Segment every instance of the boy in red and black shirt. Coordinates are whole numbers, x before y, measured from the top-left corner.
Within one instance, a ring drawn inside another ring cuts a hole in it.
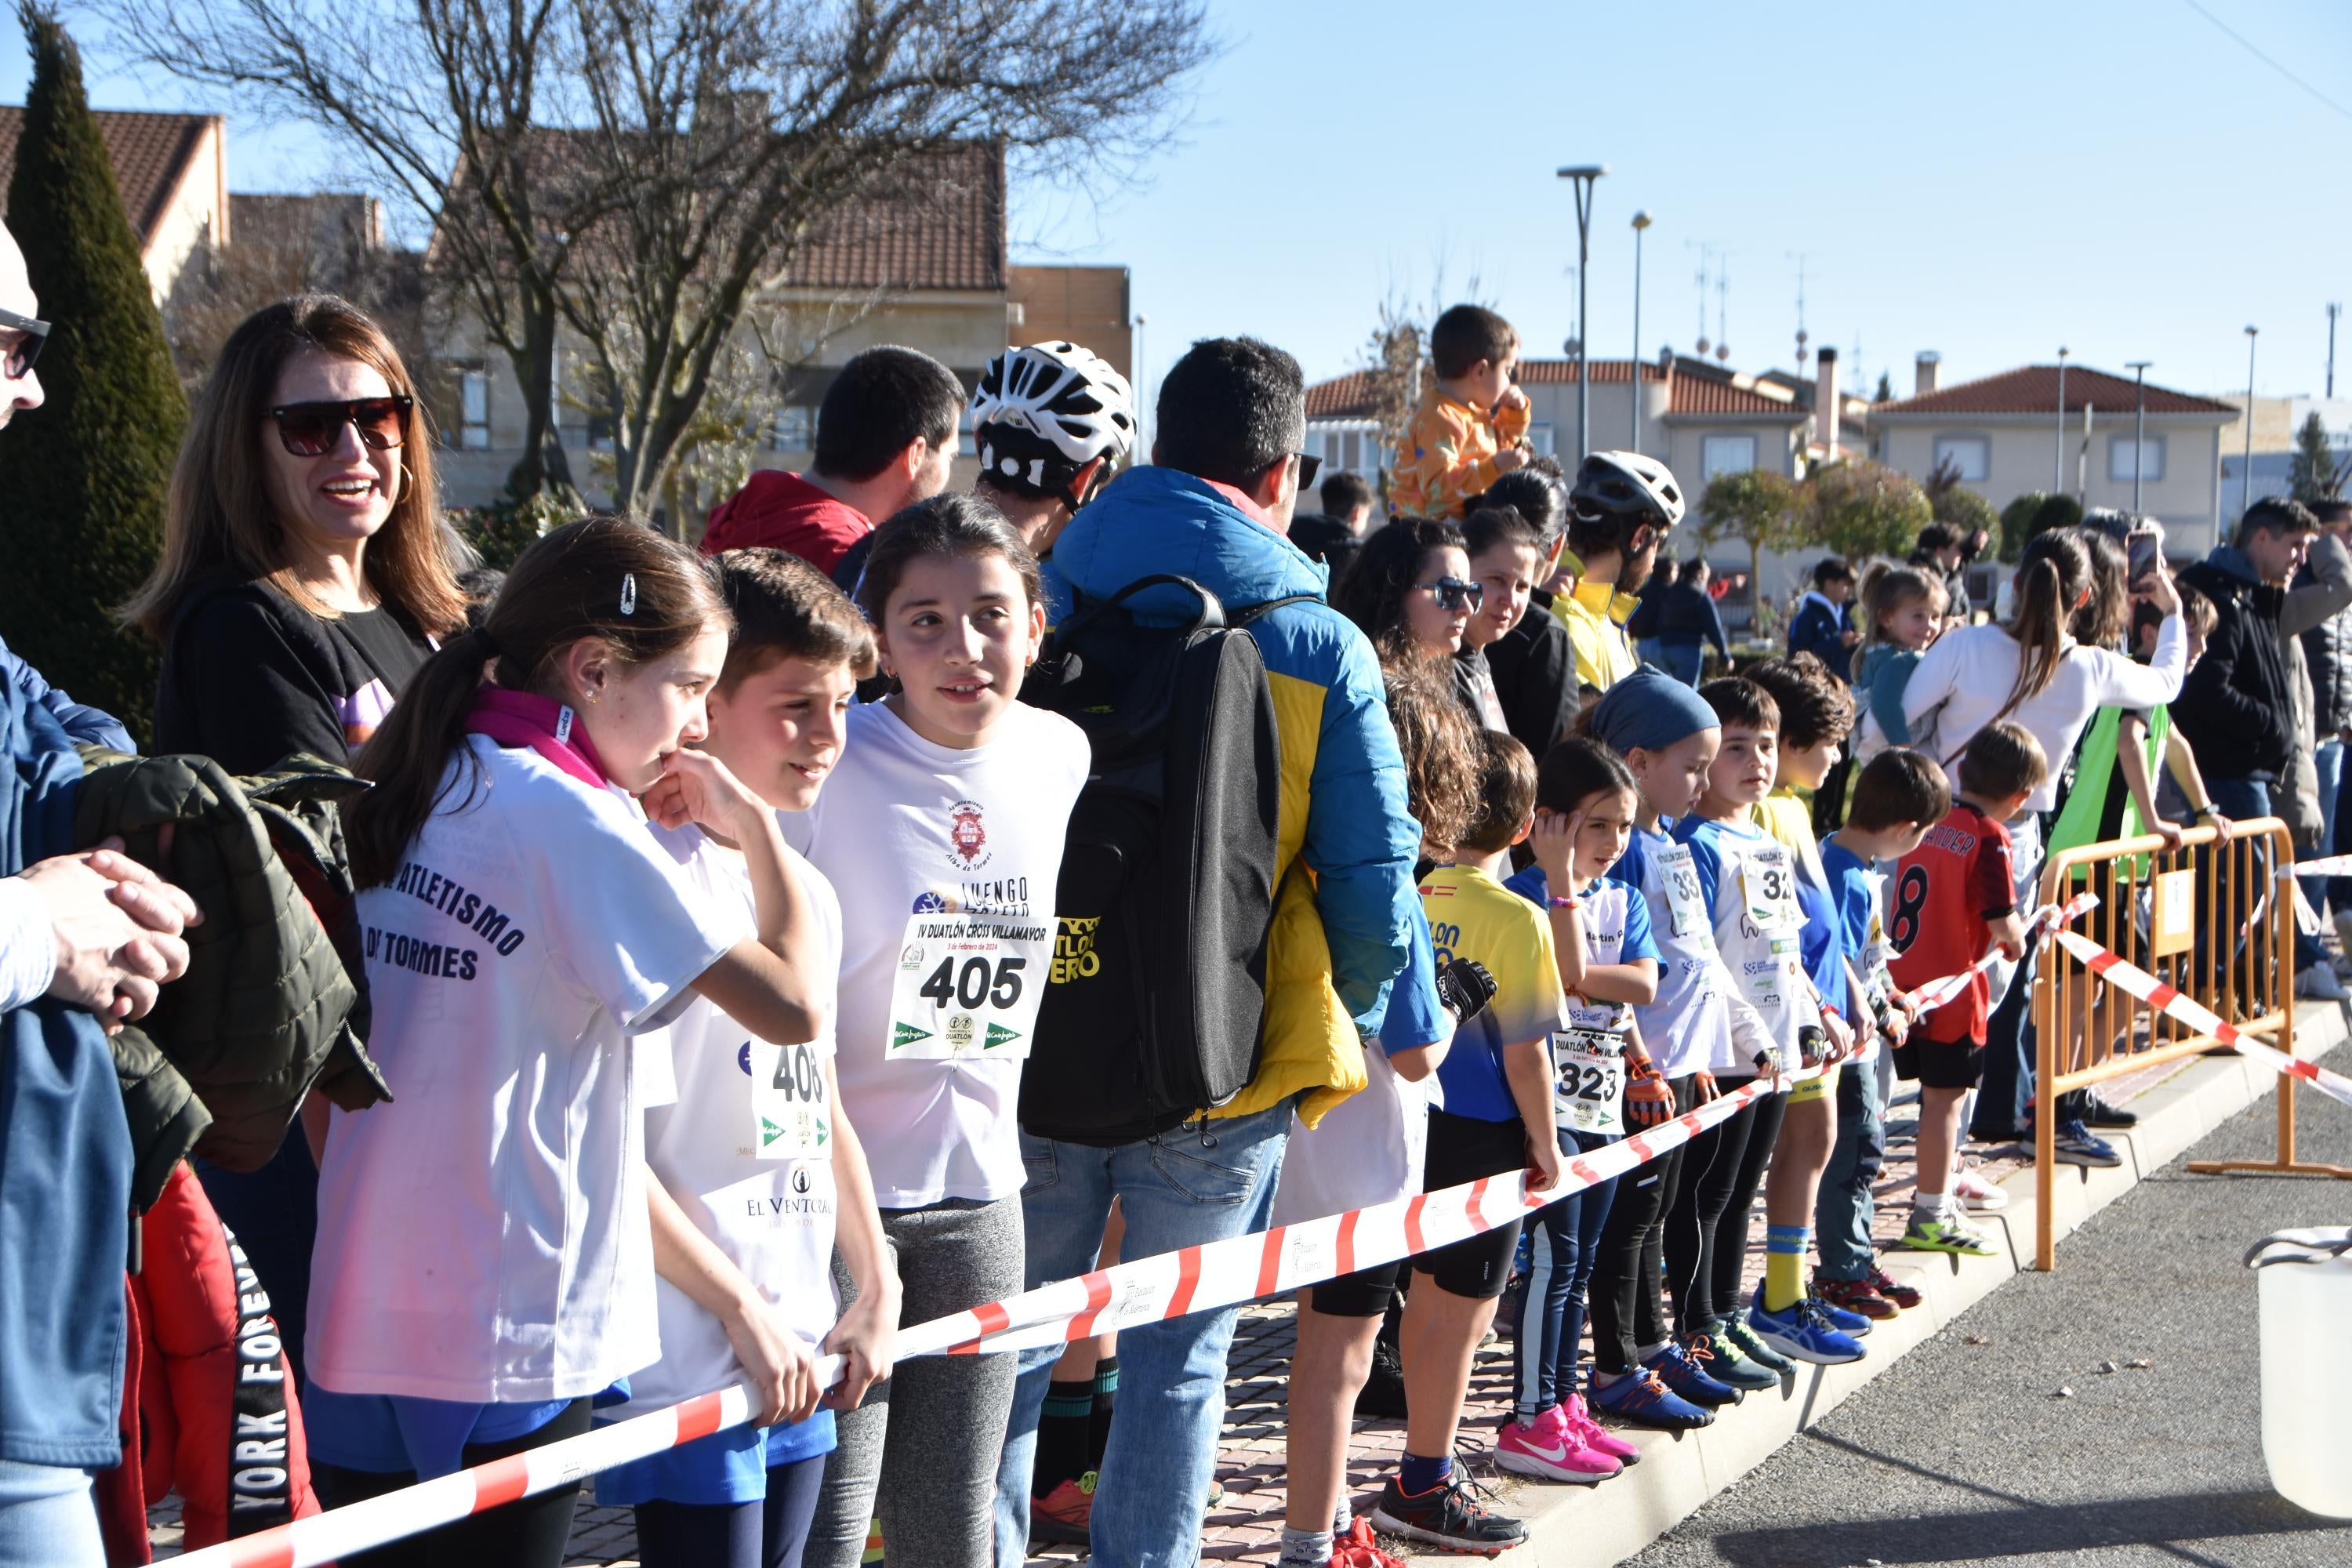
[[[2024,928],[2014,899],[2010,837],[2003,825],[2046,776],[2048,762],[2034,736],[2015,722],[1998,721],[1971,739],[1958,765],[1960,788],[1951,810],[1898,865],[1889,898],[1890,972],[1908,990],[1969,968],[1994,944],[2013,962],[2024,952]],[[1915,1248],[1984,1257],[1993,1250],[1983,1237],[1962,1220],[1949,1189],[1958,1152],[1962,1101],[1980,1079],[1990,1009],[1990,984],[1979,972],[1956,999],[1922,1017],[1893,1054],[1898,1077],[1922,1085],[1917,1139],[1917,1187],[1903,1245]]]

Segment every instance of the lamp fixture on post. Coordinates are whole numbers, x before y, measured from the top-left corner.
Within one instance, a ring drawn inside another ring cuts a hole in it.
[[[1557,172],[1559,178],[1574,182],[1580,243],[1578,270],[1578,342],[1589,342],[1586,305],[1588,293],[1589,238],[1594,182],[1609,174],[1606,166],[1600,163],[1560,167]],[[1589,360],[1580,352],[1578,357],[1578,459],[1580,464],[1590,450],[1589,407]]]

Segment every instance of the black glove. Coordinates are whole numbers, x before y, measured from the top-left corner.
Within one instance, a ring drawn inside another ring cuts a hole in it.
[[[1435,987],[1441,1004],[1454,1015],[1458,1026],[1469,1022],[1485,1010],[1497,991],[1496,981],[1484,965],[1472,959],[1454,959],[1437,970]]]

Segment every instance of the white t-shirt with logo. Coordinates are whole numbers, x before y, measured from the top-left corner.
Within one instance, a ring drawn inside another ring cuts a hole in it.
[[[682,1211],[766,1297],[784,1324],[813,1347],[821,1342],[838,1319],[831,1272],[836,1215],[831,1106],[826,1100],[824,1068],[835,1054],[831,984],[819,1002],[825,1023],[816,1041],[783,1047],[759,1039],[708,999],[698,996],[666,1033],[667,1052],[646,1051],[645,1095],[646,1162]],[[630,1404],[602,1415],[608,1420],[641,1414],[730,1385],[742,1374],[720,1321],[665,1279],[656,1283],[662,1357],[630,1377]],[[676,832],[654,827],[655,839],[718,909],[739,910],[756,924],[756,896],[743,858],[690,826]],[[831,980],[841,963],[841,910],[828,880],[803,858],[787,848],[787,862],[815,917],[806,942],[817,972]]]
[[[659,1354],[635,1036],[661,1027],[693,994],[687,987],[754,928],[740,908],[715,908],[650,837],[641,809],[617,789],[585,786],[535,753],[473,736],[466,742],[482,773],[474,781],[453,757],[442,803],[406,849],[394,878],[358,897],[373,1009],[370,1045],[395,1099],[359,1113],[334,1112],[320,1175],[308,1336],[309,1373],[329,1390],[473,1403],[542,1403],[594,1394]]]
[[[1056,888],[1069,815],[1087,776],[1091,752],[1084,733],[1064,718],[1016,703],[989,745],[967,751],[938,746],[917,734],[885,703],[853,708],[841,762],[813,808],[782,818],[787,837],[829,879],[841,901],[843,939],[836,1067],[844,1105],[860,1131],[881,1208],[903,1210],[952,1198],[985,1202],[1017,1194],[1024,1181],[1015,1120],[1022,1064],[1052,959]]]
[[[1803,916],[1795,893],[1801,870],[1791,850],[1760,828],[1743,823],[1705,821],[1693,816],[1678,826],[1678,835],[1692,850],[1701,883],[1712,904],[1715,943],[1731,976],[1738,997],[1761,1021],[1766,1037],[1784,1071],[1794,1072],[1801,1065],[1799,1029],[1818,1018],[1800,950]],[[1761,1047],[1742,1039],[1708,1068],[1712,1072],[1740,1074],[1754,1071],[1753,1052]],[[1749,1052],[1748,1060],[1735,1059],[1742,1050]]]

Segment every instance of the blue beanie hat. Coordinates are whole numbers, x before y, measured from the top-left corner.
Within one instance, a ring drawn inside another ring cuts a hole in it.
[[[1693,688],[1655,667],[1643,664],[1632,674],[1614,684],[1590,715],[1590,733],[1623,755],[1637,747],[1655,751],[1670,746],[1699,731],[1720,727],[1720,719]]]

